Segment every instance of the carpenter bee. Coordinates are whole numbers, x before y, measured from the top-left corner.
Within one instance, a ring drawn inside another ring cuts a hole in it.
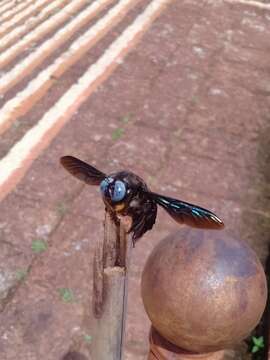
[[[181,224],[185,224],[195,228],[214,229],[222,229],[225,225],[215,214],[204,208],[179,200],[152,192],[148,188],[146,184],[140,177],[133,173],[128,171],[122,171],[107,175],[88,164],[72,156],[64,156],[59,160],[65,169],[77,178],[90,185],[99,185],[100,189],[106,209],[115,215],[130,216],[132,220],[132,224],[129,230],[132,235],[133,245],[146,232],[152,228],[155,222],[157,214],[157,205],[162,206],[174,220]]]

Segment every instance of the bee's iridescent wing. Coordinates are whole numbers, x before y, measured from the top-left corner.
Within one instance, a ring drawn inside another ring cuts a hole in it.
[[[60,162],[67,171],[74,176],[84,182],[91,185],[99,185],[100,183],[106,176],[105,174],[88,164],[72,156],[63,156],[65,157],[61,157]]]
[[[210,229],[222,229],[224,226],[224,224],[215,214],[208,210],[198,206],[183,201],[168,197],[158,194],[150,192],[151,198],[155,200],[157,204],[161,205],[169,214],[173,219],[179,223],[188,225],[192,227]]]

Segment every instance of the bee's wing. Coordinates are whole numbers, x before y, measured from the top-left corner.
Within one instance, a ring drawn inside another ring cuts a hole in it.
[[[151,192],[150,195],[156,202],[156,203],[160,205],[179,223],[187,224],[192,227],[210,229],[221,229],[224,227],[224,223],[213,213],[208,210],[192,204],[179,200]]]
[[[88,164],[72,156],[63,156],[65,157],[61,157],[60,162],[67,171],[77,178],[83,181],[88,184],[93,185],[99,185],[100,183],[106,176],[105,174]]]

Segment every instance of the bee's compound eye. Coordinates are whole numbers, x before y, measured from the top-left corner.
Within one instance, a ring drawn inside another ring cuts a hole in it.
[[[122,181],[118,180],[116,180],[114,186],[114,190],[112,198],[113,201],[120,201],[125,197],[126,193],[126,187],[124,183]]]
[[[108,186],[108,182],[107,179],[104,179],[100,184],[100,190],[102,194],[105,194],[105,192]]]

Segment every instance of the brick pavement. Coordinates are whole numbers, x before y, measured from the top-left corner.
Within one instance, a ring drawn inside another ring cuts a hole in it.
[[[0,233],[1,240],[0,293],[2,308],[0,327],[0,351],[2,359],[33,359],[50,360],[61,359],[70,351],[89,357],[91,329],[91,263],[95,240],[102,235],[103,207],[97,190],[83,185],[68,175],[58,164],[59,157],[66,154],[78,156],[107,172],[123,168],[131,169],[146,179],[152,189],[210,208],[224,220],[227,230],[249,242],[264,262],[267,255],[270,222],[269,193],[269,147],[270,131],[269,118],[270,92],[269,53],[270,10],[248,5],[206,1],[190,1],[172,3],[147,31],[146,35],[107,81],[100,86],[72,117],[70,121],[31,167],[16,189],[1,202]],[[125,359],[144,359],[147,351],[147,339],[149,324],[141,303],[139,285],[142,268],[148,254],[158,241],[170,232],[179,228],[161,209],[155,228],[140,241],[133,252],[130,277],[126,352]],[[31,112],[29,116],[48,107],[67,82],[71,81],[98,51],[94,49],[67,73]],[[47,250],[35,255],[31,247],[33,242],[42,239],[47,245]],[[117,36],[122,29],[120,24],[114,32],[96,46],[102,50],[112,35]],[[63,288],[73,290],[65,303]]]

